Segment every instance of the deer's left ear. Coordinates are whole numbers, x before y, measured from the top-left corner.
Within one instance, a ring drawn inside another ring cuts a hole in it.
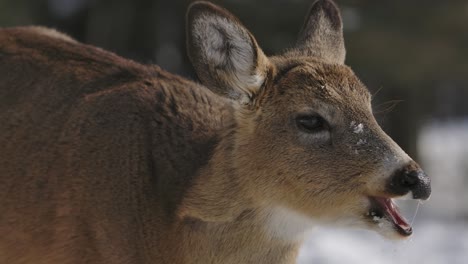
[[[296,51],[298,51],[304,55],[316,57],[329,63],[344,64],[346,51],[345,50],[343,35],[343,26],[341,16],[339,10],[336,5],[332,0],[317,0],[312,6],[307,16],[297,42]]]
[[[269,67],[269,63],[267,58],[258,46],[256,41],[250,32],[231,14],[227,11],[217,6],[207,2],[196,2],[189,7],[187,15],[187,44],[188,54],[198,76],[203,83],[215,92],[226,97],[244,102],[255,95],[262,85],[266,77]]]

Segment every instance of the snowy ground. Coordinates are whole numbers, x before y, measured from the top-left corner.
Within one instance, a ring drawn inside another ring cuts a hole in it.
[[[389,241],[370,231],[327,229],[317,229],[311,233],[309,238],[305,243],[300,253],[298,263],[299,264],[391,264],[395,263],[402,264],[413,264],[417,263],[432,264],[464,264],[468,263],[468,222],[463,222],[423,221],[414,225],[414,234],[410,239],[403,241]]]
[[[431,122],[422,127],[418,141],[419,161],[432,180],[432,187],[433,193],[431,199],[421,206],[413,225],[414,234],[410,239],[403,241],[389,241],[370,231],[346,230],[333,228],[318,228],[309,235],[300,253],[298,264],[394,264],[413,264],[417,263],[432,264],[468,264],[468,119],[461,119],[442,122]],[[406,209],[402,211],[410,221],[416,208],[412,204],[407,204]]]

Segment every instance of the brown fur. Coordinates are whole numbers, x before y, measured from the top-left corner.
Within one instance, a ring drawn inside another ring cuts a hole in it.
[[[369,228],[375,228],[364,217],[368,210],[367,195],[393,195],[386,190],[388,178],[405,159],[404,153],[379,127],[372,116],[369,93],[349,68],[341,64],[341,57],[328,56],[330,50],[312,55],[300,47],[282,56],[267,58],[245,28],[236,24],[246,42],[254,50],[251,71],[264,79],[259,86],[246,87],[243,78],[232,78],[240,64],[222,68],[208,67],[198,54],[204,43],[189,43],[189,49],[197,71],[207,71],[201,78],[210,89],[166,72],[155,66],[145,66],[119,57],[111,53],[30,28],[0,29],[0,178],[0,263],[172,263],[294,263],[302,237],[282,238],[272,221],[290,221],[279,217],[274,208],[283,207],[311,219],[330,222],[347,217]],[[294,122],[295,115],[312,110],[324,116],[333,127],[330,141],[300,132]],[[207,3],[196,3],[191,12],[209,12],[200,16],[190,12],[189,19],[198,19],[214,13],[227,18],[226,26],[239,22],[224,10]],[[352,122],[364,124],[366,145],[355,145],[361,138]],[[341,20],[335,21],[338,11],[333,10],[333,28],[341,32]],[[329,1],[322,1],[328,9]]]

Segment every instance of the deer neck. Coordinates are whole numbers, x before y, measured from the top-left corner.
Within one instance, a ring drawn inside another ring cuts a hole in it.
[[[296,224],[288,222],[286,210],[262,204],[255,200],[240,180],[239,170],[235,167],[234,146],[235,132],[229,132],[224,135],[217,146],[212,157],[206,166],[200,170],[193,185],[184,198],[179,214],[186,238],[190,238],[192,245],[197,244],[201,246],[197,248],[187,247],[187,250],[196,250],[200,255],[202,251],[209,255],[220,257],[216,262],[225,263],[293,263],[302,239],[301,232],[296,230],[292,233],[281,231],[286,227],[292,227]],[[217,252],[211,252],[214,248]]]

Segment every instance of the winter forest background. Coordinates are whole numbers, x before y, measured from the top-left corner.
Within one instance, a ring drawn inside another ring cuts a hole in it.
[[[388,242],[372,232],[331,228],[317,228],[310,236],[301,252],[299,263],[452,263],[468,263],[468,0],[439,1],[433,0],[406,1],[338,0],[343,16],[348,63],[373,93],[376,117],[386,131],[412,156],[421,163],[433,180],[433,197],[421,206],[414,220],[414,235],[408,242]],[[0,27],[36,24],[50,26],[66,33],[80,41],[95,45],[141,62],[158,64],[169,71],[196,79],[185,53],[184,14],[190,1],[138,0],[116,0],[112,1],[84,0],[0,0]],[[237,15],[253,33],[266,53],[272,55],[293,45],[308,8],[314,0],[225,0],[215,1]],[[418,202],[402,202],[407,218],[412,219]]]

